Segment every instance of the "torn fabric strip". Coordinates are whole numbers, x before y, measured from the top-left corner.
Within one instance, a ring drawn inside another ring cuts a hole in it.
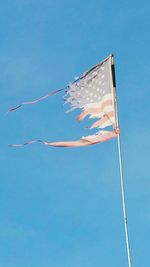
[[[40,140],[32,140],[27,142],[23,144],[18,144],[10,145],[8,146],[15,147],[20,147],[32,144],[38,142],[42,143],[43,144],[48,146],[59,147],[80,147],[92,145],[107,141],[108,140],[117,137],[119,133],[119,129],[113,132],[107,131],[101,131],[97,134],[95,135],[91,135],[84,137],[83,136],[80,140],[74,141],[70,141],[52,142],[48,142]]]

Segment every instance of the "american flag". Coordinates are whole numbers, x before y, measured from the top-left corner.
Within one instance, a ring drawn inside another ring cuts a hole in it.
[[[69,105],[71,109],[68,112],[78,108],[82,111],[78,117],[77,116],[78,121],[84,120],[85,117],[89,116],[90,119],[98,119],[88,128],[91,129],[95,128],[99,130],[95,134],[84,137],[76,141],[51,142],[47,142],[39,140],[32,140],[27,142],[22,145],[30,144],[36,142],[40,142],[46,145],[52,146],[69,147],[85,146],[99,143],[110,139],[118,136],[119,130],[117,124],[115,102],[114,82],[113,77],[112,58],[112,54],[110,56],[84,73],[78,78],[67,86],[66,94],[64,97],[65,103]],[[35,103],[56,93],[64,89],[60,89],[41,98],[35,101],[27,102],[22,104],[31,104]],[[113,130],[102,130],[107,127],[108,127],[112,126]],[[20,105],[15,108],[10,110],[11,111],[16,109],[22,105]],[[15,146],[23,146],[21,145],[12,145]]]

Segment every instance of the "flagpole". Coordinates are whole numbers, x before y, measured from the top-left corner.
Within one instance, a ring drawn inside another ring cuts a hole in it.
[[[131,264],[131,256],[129,240],[128,228],[127,219],[126,203],[125,198],[125,189],[123,173],[122,160],[122,155],[121,146],[120,135],[118,135],[118,151],[119,159],[120,175],[121,188],[122,202],[123,209],[124,221],[125,234],[126,244],[128,260],[128,265],[129,267],[133,266]]]
[[[122,204],[123,211],[124,223],[125,237],[127,253],[128,261],[128,267],[132,267],[131,260],[131,255],[129,238],[128,229],[127,216],[126,203],[125,190],[125,186],[123,172],[123,165],[122,156],[121,143],[120,134],[119,132],[118,139],[118,153],[119,161],[120,179],[121,190]],[[112,76],[113,82],[112,80],[113,88],[114,98],[115,104],[114,102],[116,114],[116,128],[119,128],[119,124],[118,111],[117,105],[116,88],[115,72],[114,61],[114,57],[115,56],[111,55],[111,68]]]

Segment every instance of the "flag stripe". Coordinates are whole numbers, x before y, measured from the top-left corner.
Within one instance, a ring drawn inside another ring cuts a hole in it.
[[[90,129],[97,128],[97,127],[102,128],[106,127],[107,124],[107,126],[112,125],[112,121],[114,118],[114,113],[112,112],[108,112],[110,113],[105,114],[101,119],[92,124],[92,127],[91,125]]]
[[[109,140],[109,139],[117,137],[119,133],[119,129],[117,129],[112,132],[106,131],[100,131],[99,134],[94,135],[90,135],[79,140],[75,141],[71,141],[53,142],[48,142],[40,140],[34,140],[28,141],[23,144],[12,144],[8,146],[12,147],[20,147],[32,144],[38,142],[42,143],[43,144],[48,146],[59,147],[80,147],[92,145],[96,144]]]
[[[108,99],[110,100],[107,100],[103,102],[98,106],[100,107],[96,107],[86,108],[85,109],[77,118],[77,120],[81,121],[82,120],[87,116],[90,115],[98,114],[96,115],[100,114],[101,115],[103,111],[104,111],[106,107],[110,107],[112,110],[112,99]]]
[[[55,142],[47,143],[48,146],[61,147],[79,147],[92,145],[107,141],[108,140],[114,138],[118,136],[119,132],[115,131],[114,132],[104,131],[104,134],[100,134],[88,136],[76,141],[69,141],[59,142]]]

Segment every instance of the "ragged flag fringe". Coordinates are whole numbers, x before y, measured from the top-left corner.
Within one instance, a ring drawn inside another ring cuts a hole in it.
[[[15,107],[9,109],[6,114],[11,113],[9,112],[13,112],[20,108],[24,105],[31,105],[41,101],[54,95],[60,92],[65,90],[65,88],[66,90],[68,86],[65,87],[60,89],[52,92],[44,96],[33,101],[30,101],[24,102],[21,104]]]

